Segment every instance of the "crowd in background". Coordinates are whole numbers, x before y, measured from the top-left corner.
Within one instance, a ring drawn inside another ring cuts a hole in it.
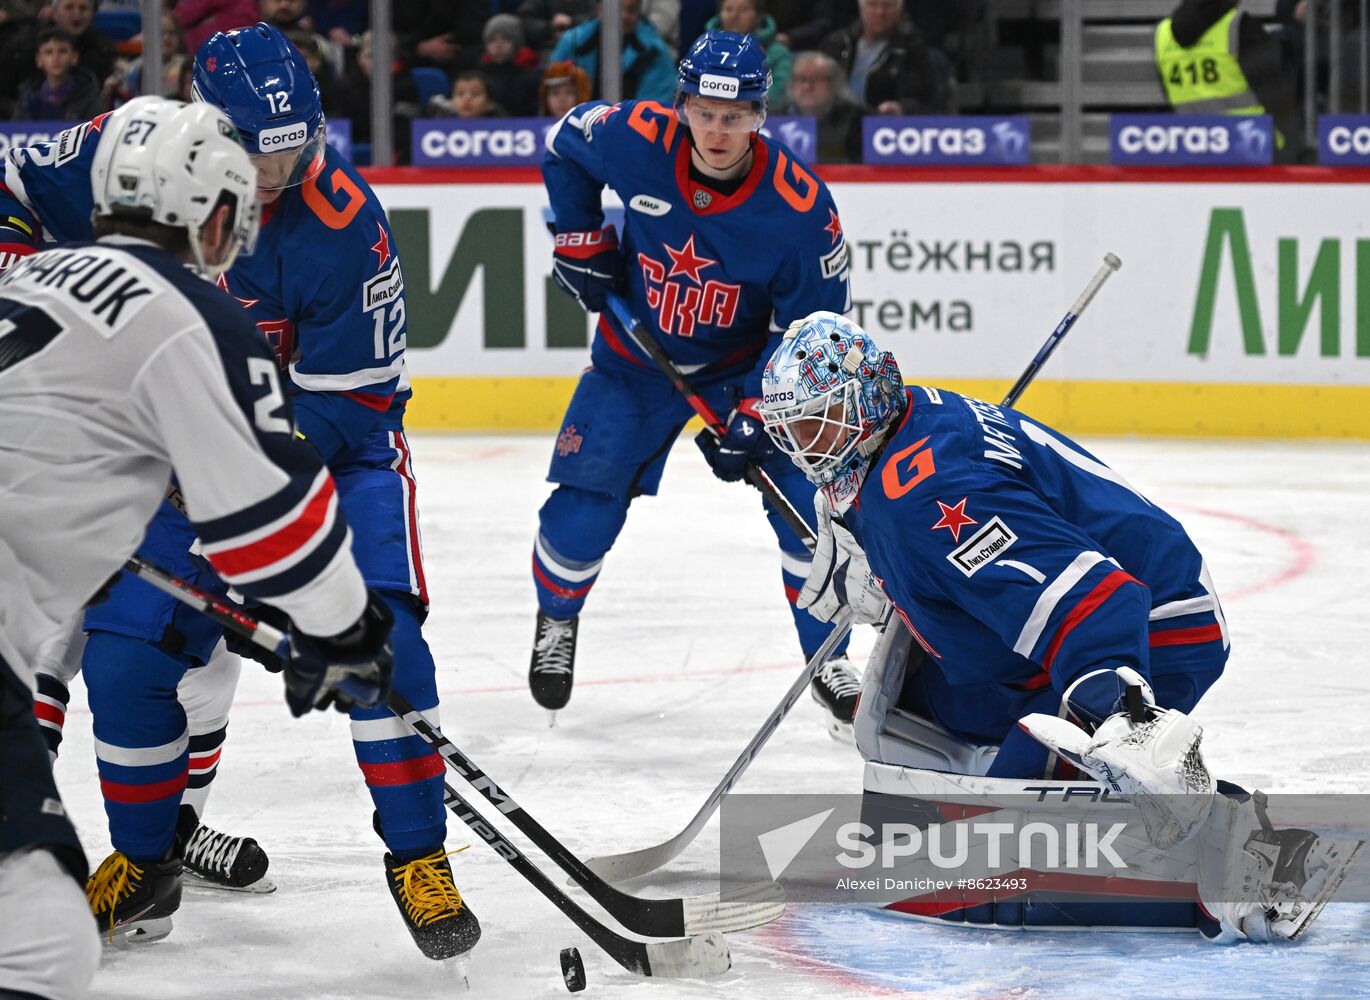
[[[859,161],[862,117],[870,115],[957,113],[957,80],[966,78],[966,40],[992,0],[622,0],[622,96],[671,103],[681,48],[710,27],[752,34],[767,52],[774,78],[769,95],[770,114],[814,116],[817,124],[820,161]],[[599,96],[599,0],[394,0],[394,64],[386,68],[392,80],[395,147],[399,163],[408,157],[410,122],[419,117],[559,116],[578,102]],[[19,120],[77,121],[116,107],[141,91],[139,0],[8,0],[0,0],[0,114]],[[188,99],[193,52],[211,33],[264,20],[280,28],[306,56],[319,82],[327,115],[351,120],[353,143],[369,144],[371,81],[374,72],[367,0],[166,0],[162,22],[164,95]],[[1297,33],[1309,0],[1281,0],[1277,18]],[[1238,0],[1182,0],[1180,7],[1234,6]],[[1315,0],[1344,3],[1353,22],[1359,5],[1348,0]],[[1286,62],[1279,75],[1295,78]]]
[[[708,27],[753,34],[766,50],[775,79],[768,98],[772,114],[812,115],[818,119],[822,159],[859,159],[860,119],[865,114],[934,114],[954,111],[954,66],[944,44],[974,18],[978,0],[622,0],[622,82],[624,97],[672,102],[680,50]],[[467,0],[432,4],[400,0],[393,5],[394,63],[391,68],[397,153],[402,162],[408,151],[409,122],[418,117],[558,117],[578,102],[600,96],[598,0]],[[112,11],[137,12],[137,0],[60,0],[0,0],[0,113],[15,120],[77,121],[113,108],[140,92],[142,35],[110,30]],[[193,52],[211,33],[264,20],[280,28],[305,55],[319,80],[326,114],[351,120],[354,143],[369,143],[372,53],[367,0],[167,0],[162,21],[164,94],[188,100]]]

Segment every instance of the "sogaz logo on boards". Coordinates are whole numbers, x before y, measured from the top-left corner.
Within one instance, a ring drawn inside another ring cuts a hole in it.
[[[414,122],[412,132],[412,163],[417,166],[534,166],[542,162],[544,136],[557,120],[548,118],[493,118],[465,120],[464,119],[419,119]]]
[[[919,116],[905,117],[868,115],[863,122],[863,162],[867,164],[947,164],[1018,165],[1029,163],[1031,138],[1027,116]]]
[[[1320,164],[1334,166],[1370,166],[1370,115],[1321,115],[1319,121],[1318,160]]]
[[[1178,166],[1228,165],[1266,166],[1272,162],[1275,145],[1274,131],[1270,116],[1181,115],[1171,114],[1113,114],[1110,119],[1110,162],[1116,165],[1155,165]]]

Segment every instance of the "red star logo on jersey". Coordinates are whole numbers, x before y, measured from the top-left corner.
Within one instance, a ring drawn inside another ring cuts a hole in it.
[[[843,232],[840,221],[833,210],[828,208],[830,219],[829,223],[822,228],[830,234],[832,242],[835,245],[842,237]]]
[[[678,251],[668,245],[662,244],[671,259],[671,269],[667,277],[672,278],[682,274],[698,285],[703,284],[699,273],[702,269],[716,265],[718,261],[698,256],[695,250],[692,233],[684,246]]]
[[[248,299],[239,297],[233,294],[229,288],[226,278],[226,274],[221,273],[216,280],[216,286],[233,297],[244,309],[249,309],[258,304],[259,299]]]
[[[379,235],[378,241],[370,247],[371,249],[378,254],[378,262],[377,266],[378,270],[384,265],[391,255],[389,237],[385,230],[383,225],[378,221],[377,223]]]
[[[960,531],[966,526],[980,523],[964,513],[968,498],[963,498],[957,504],[950,506],[940,501],[936,501],[941,511],[941,519],[932,526],[932,530],[944,528],[949,529],[955,542],[959,542]]]
[[[106,120],[112,112],[106,112],[97,116],[90,121],[88,130],[91,134],[100,132]]]

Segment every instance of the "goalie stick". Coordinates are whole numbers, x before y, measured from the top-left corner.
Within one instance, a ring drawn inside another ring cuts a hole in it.
[[[723,796],[739,779],[779,725],[826,658],[851,628],[851,612],[845,608],[833,621],[833,628],[823,645],[809,661],[800,675],[692,819],[682,831],[665,842],[632,852],[594,857],[586,862],[591,870],[611,881],[620,881],[646,874],[661,867],[677,856],[699,833],[717,808]],[[1117,255],[1107,253],[1102,264],[1004,398],[1000,406],[1011,407],[1016,403],[1049,357],[1109,277],[1122,266]],[[636,322],[621,299],[611,295],[609,304],[625,325]],[[664,368],[672,363],[666,358],[658,361]],[[677,387],[685,382],[681,374]],[[665,357],[660,345],[655,348]]]
[[[542,826],[398,693],[392,693],[387,705],[454,770],[512,822],[626,928],[647,937],[673,937],[747,928],[776,919],[785,909],[783,894],[775,883],[759,883],[723,902],[717,892],[682,898],[646,899],[625,893],[607,884]],[[258,645],[279,654],[286,636],[278,630],[134,555],[125,566],[135,575]],[[453,788],[446,786],[448,806],[465,803]],[[479,829],[475,832],[503,854],[503,849]],[[455,806],[452,811],[471,825]]]
[[[610,309],[632,338],[651,358],[681,394],[718,441],[726,435],[726,427],[716,412],[699,396],[686,376],[669,356],[658,340],[639,321],[624,298],[611,292],[606,296]],[[787,524],[812,553],[816,539],[814,531],[761,467],[753,460],[745,465],[745,477],[776,509]]]

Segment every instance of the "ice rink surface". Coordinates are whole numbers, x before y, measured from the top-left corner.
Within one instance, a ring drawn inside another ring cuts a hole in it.
[[[426,631],[438,662],[443,729],[527,809],[582,857],[648,846],[680,830],[800,669],[800,657],[781,589],[775,545],[754,491],[715,482],[689,440],[678,443],[658,497],[638,500],[582,616],[575,694],[553,730],[526,690],[535,610],[529,558],[551,438],[415,437],[413,442],[433,611]],[[810,998],[892,996],[984,998],[1370,997],[1370,904],[1333,904],[1300,945],[1214,949],[1192,935],[988,932],[924,925],[853,908],[797,906],[765,928],[729,935],[734,968],[720,979],[692,982],[638,979],[617,967],[464,826],[449,818],[448,848],[473,845],[453,859],[457,881],[485,930],[470,967],[470,998],[564,997],[557,952],[574,943],[584,956],[591,998]],[[1370,607],[1364,575],[1370,563],[1370,450],[1363,445],[1089,440],[1085,444],[1183,521],[1204,551],[1227,613],[1234,645],[1227,673],[1199,707],[1207,759],[1216,775],[1273,792],[1370,792]],[[218,829],[255,836],[269,853],[276,894],[255,896],[188,890],[170,938],[134,951],[107,951],[92,996],[125,1000],[227,1000],[231,998],[445,998],[461,994],[446,970],[419,956],[385,888],[382,853],[343,715],[290,719],[276,677],[247,665],[207,818]],[[738,785],[739,791],[858,792],[862,765],[853,750],[828,739],[807,696]],[[94,866],[109,851],[83,689],[77,681],[57,776]],[[703,892],[717,860],[716,824],[669,868],[630,887],[644,896]],[[853,649],[864,654],[873,638],[861,628]]]

